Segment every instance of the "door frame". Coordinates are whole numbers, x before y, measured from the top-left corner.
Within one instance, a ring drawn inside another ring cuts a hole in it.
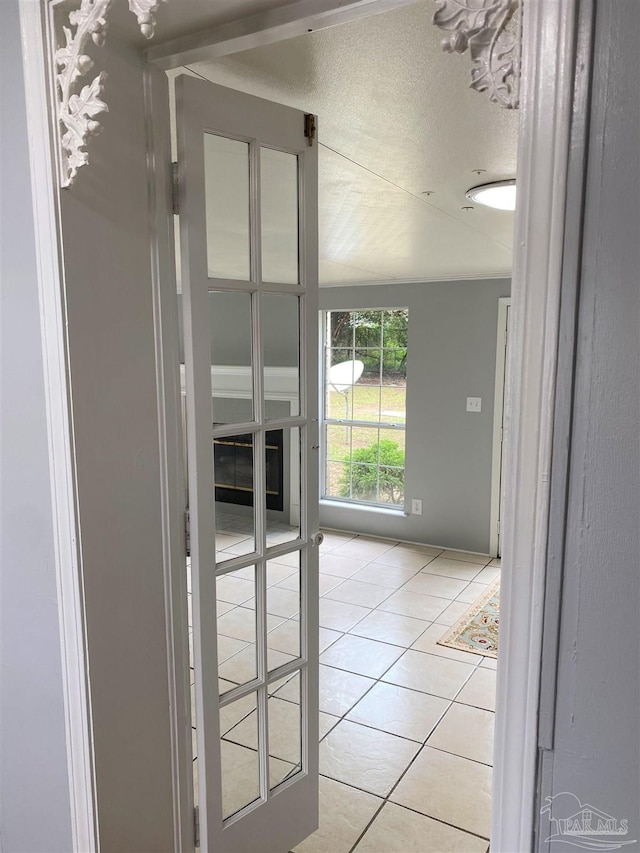
[[[66,309],[64,299],[64,265],[60,232],[56,158],[51,137],[53,125],[47,47],[44,32],[44,11],[38,4],[20,0],[19,9],[22,38],[23,66],[29,146],[30,172],[34,227],[39,238],[35,243],[45,397],[54,545],[59,620],[63,702],[65,723],[71,835],[75,849],[95,853],[99,848],[92,736],[93,724],[86,653],[85,617],[83,599],[74,442],[66,330]]]
[[[509,360],[510,382],[505,419],[506,486],[505,525],[501,595],[501,655],[498,663],[491,847],[495,851],[530,850],[534,843],[538,748],[538,722],[550,499],[550,480],[558,359],[558,338],[573,94],[577,80],[590,73],[591,56],[578,56],[576,39],[579,0],[564,0],[550,5],[542,0],[526,0],[523,9],[521,104],[517,178],[521,202],[516,213]],[[535,68],[545,68],[546,76],[536,75]]]
[[[511,297],[499,297],[498,303],[495,382],[492,456],[490,535],[490,555],[495,558],[499,557],[500,549],[501,498],[504,454],[503,433],[503,424],[506,393],[505,382],[507,346],[507,327],[508,309],[511,304]]]
[[[179,352],[179,324],[176,295],[177,291],[173,202],[173,179],[170,130],[169,83],[165,74],[149,64],[145,70],[144,87],[145,115],[147,130],[148,174],[156,367],[157,379],[163,524],[163,566],[165,582],[166,621],[171,710],[171,745],[173,780],[174,842],[175,851],[191,851],[199,831],[194,805],[191,695],[186,552],[186,508],[188,504],[186,462]]]
[[[503,553],[505,557],[502,588],[501,656],[499,661],[491,848],[496,851],[527,850],[532,846],[537,773],[539,692],[550,497],[549,485],[558,358],[559,315],[569,144],[574,84],[590,72],[592,58],[580,52],[580,68],[576,72],[576,23],[579,0],[523,0],[521,104],[517,178],[520,198],[515,227],[510,399],[505,418],[506,490],[509,495]],[[55,476],[52,498],[59,546],[56,563],[59,586],[63,657],[73,829],[81,849],[94,850],[98,843],[91,769],[92,716],[86,688],[82,592],[78,582],[77,509],[73,483],[73,434],[70,414],[71,386],[60,306],[64,291],[64,261],[58,223],[58,186],[53,138],[57,127],[50,74],[46,21],[49,3],[20,0],[36,234],[40,234],[38,278],[46,376],[54,377],[48,388],[47,426],[50,437],[50,466]],[[176,445],[179,434],[179,377],[165,364],[157,342],[160,437],[164,468],[163,497],[166,509],[165,563],[168,567],[185,531],[177,508],[183,496]],[[157,341],[174,334],[174,318],[164,312],[170,279],[171,251],[162,240],[172,228],[168,145],[154,148],[149,144],[149,218],[155,239],[152,249]],[[290,6],[290,24],[278,29],[266,13],[251,33],[252,47],[339,22],[340,6],[363,17],[406,4],[409,0],[361,0],[349,3],[321,0],[299,0]],[[177,850],[193,849],[191,815],[186,809],[190,783],[183,775],[183,648],[168,624],[171,658],[168,664],[174,686],[174,816]],[[145,83],[148,93],[148,126],[159,120],[152,107],[165,109],[158,97],[163,88],[158,69],[181,66],[188,53],[154,47]],[[178,581],[165,569],[168,622],[183,607],[175,598]],[[221,28],[206,33],[213,55],[221,55],[226,35]],[[232,53],[236,30],[226,29],[227,53]]]

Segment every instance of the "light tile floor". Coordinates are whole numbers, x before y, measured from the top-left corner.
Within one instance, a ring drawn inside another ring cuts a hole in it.
[[[321,574],[335,572],[345,579],[322,598],[321,624],[334,623],[343,616],[334,606],[341,603],[363,607],[366,611],[355,624],[338,628],[343,632],[321,656],[321,690],[323,706],[334,702],[334,713],[342,718],[321,738],[320,755],[321,786],[320,830],[296,848],[296,853],[373,853],[449,851],[484,851],[488,848],[495,694],[495,660],[438,646],[437,641],[500,572],[500,563],[483,556],[421,547],[327,532],[321,551]],[[334,677],[327,674],[336,669],[349,674],[340,683],[341,701],[336,703]],[[379,588],[375,592],[363,591],[366,584]],[[366,688],[359,680],[364,677],[370,679]]]
[[[296,848],[296,853],[429,853],[437,851],[482,852],[488,850],[495,699],[495,660],[437,645],[437,641],[500,572],[500,562],[481,555],[442,550],[326,531],[320,558],[320,665],[320,829]],[[255,611],[251,593],[241,584],[250,580],[245,571],[217,589],[224,613],[219,626],[219,648],[223,691],[254,675]],[[226,810],[234,810],[255,797],[255,707],[250,696],[223,709],[223,737],[234,768],[241,764],[246,771],[229,770]],[[269,654],[274,667],[299,654],[299,635],[296,606],[299,578],[294,562],[270,563],[268,580]],[[299,758],[290,738],[273,731],[272,779],[280,779],[295,771]],[[288,682],[269,701],[274,724],[290,734],[295,720],[288,703],[299,702],[299,687]],[[231,554],[244,544],[233,540]]]

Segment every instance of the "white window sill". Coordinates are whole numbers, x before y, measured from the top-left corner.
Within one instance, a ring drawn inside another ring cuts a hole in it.
[[[342,510],[349,510],[374,513],[399,517],[406,517],[410,514],[399,508],[387,508],[378,506],[331,500],[321,499],[319,503],[321,507],[329,507]]]

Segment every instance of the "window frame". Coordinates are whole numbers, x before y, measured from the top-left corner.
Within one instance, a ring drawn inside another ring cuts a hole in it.
[[[405,489],[402,503],[396,504],[337,496],[327,495],[328,426],[342,426],[349,429],[356,428],[388,429],[405,433],[405,457],[403,471],[403,481],[406,476],[407,465],[406,450],[407,421],[406,416],[406,398],[407,384],[405,394],[405,421],[401,424],[389,422],[328,418],[326,410],[327,397],[326,393],[327,381],[327,353],[331,349],[329,341],[329,330],[330,314],[337,313],[407,311],[407,344],[406,349],[408,353],[409,306],[369,306],[354,308],[331,308],[321,309],[319,313],[320,332],[319,336],[320,346],[320,381],[319,386],[320,438],[321,442],[320,453],[320,501],[334,505],[345,504],[356,509],[367,509],[373,511],[382,511],[407,515],[408,502]],[[365,348],[352,346],[350,352]],[[383,352],[385,347],[376,347]],[[378,470],[380,466],[379,460],[377,464]]]

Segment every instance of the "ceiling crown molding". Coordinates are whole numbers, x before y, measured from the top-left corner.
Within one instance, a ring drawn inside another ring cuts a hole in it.
[[[517,109],[519,104],[520,58],[521,39],[520,20],[520,7],[522,0],[435,0],[436,6],[433,18],[434,25],[449,33],[442,41],[443,51],[454,53],[464,53],[469,50],[472,66],[470,87],[479,92],[488,92],[490,101],[506,109]]]
[[[62,187],[71,187],[79,169],[88,163],[89,155],[86,149],[87,144],[102,128],[97,116],[109,110],[102,97],[106,78],[106,72],[99,72],[90,83],[79,88],[78,81],[93,68],[94,62],[85,52],[90,40],[97,48],[104,45],[108,26],[106,18],[113,0],[81,0],[80,6],[68,14],[68,25],[62,27],[65,43],[54,51],[57,114],[59,133],[60,182]],[[128,0],[130,11],[135,15],[142,34],[147,39],[153,38],[155,26],[155,15],[162,0]]]

